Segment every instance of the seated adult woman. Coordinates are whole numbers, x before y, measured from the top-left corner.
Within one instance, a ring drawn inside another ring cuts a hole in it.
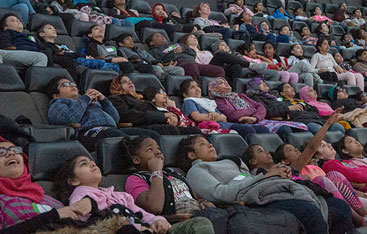
[[[245,11],[253,15],[253,12],[244,4],[244,0],[235,0],[233,3],[229,4],[228,8],[224,10],[224,14],[227,16],[233,14],[239,15],[243,12]]]
[[[221,24],[218,22],[214,20],[209,20],[209,16],[211,12],[209,3],[200,2],[194,9],[193,12],[193,16],[196,17],[193,23],[195,25],[199,25],[201,29],[205,31],[206,33],[217,32],[222,34],[224,40],[230,39],[232,36],[232,30],[226,22]]]
[[[210,95],[215,101],[217,105],[218,110],[226,116],[229,121],[237,123],[244,123],[255,124],[255,123],[268,128],[270,132],[277,133],[284,139],[286,134],[291,133],[293,128],[307,131],[308,129],[306,125],[301,123],[287,121],[283,121],[265,120],[266,110],[264,106],[261,103],[253,101],[244,94],[240,94],[233,92],[231,87],[228,83],[224,78],[217,78],[217,79],[209,83],[208,90]]]
[[[282,96],[284,102],[288,105],[294,105],[295,110],[289,113],[291,121],[303,122],[307,125],[310,132],[314,134],[320,129],[325,121],[320,118],[318,109],[316,107],[309,105],[302,100],[295,98],[295,92],[293,88],[289,84],[283,83],[277,89],[278,93]],[[331,131],[339,131],[344,134],[345,131],[343,126],[335,122],[329,129]]]
[[[114,78],[111,84],[110,89],[111,96],[110,100],[120,115],[120,122],[131,123],[135,126],[147,128],[156,131],[161,134],[168,135],[177,135],[181,133],[186,134],[202,134],[199,128],[189,126],[185,128],[177,125],[178,121],[176,114],[169,112],[164,113],[159,111],[151,102],[144,102],[141,94],[136,93],[135,86],[131,81],[129,77],[125,75]]]
[[[335,111],[326,103],[317,101],[317,97],[318,97],[317,93],[312,87],[308,86],[304,86],[304,87],[300,89],[299,95],[302,100],[308,104],[317,108],[320,116],[330,116]]]
[[[196,122],[200,123],[204,121],[214,121],[218,123],[222,129],[229,129],[237,131],[242,137],[246,138],[248,134],[255,133],[269,133],[269,130],[265,127],[255,124],[240,124],[228,122],[226,116],[221,113],[217,108],[215,101],[201,96],[201,89],[195,81],[191,80],[186,80],[181,83],[180,87],[181,97],[184,101],[182,108],[183,113],[188,116]]]
[[[64,218],[71,218],[77,221],[79,213],[82,213],[80,203],[70,207],[63,207],[62,203],[44,194],[42,187],[36,183],[31,181],[31,176],[29,172],[28,156],[24,154],[22,148],[13,144],[0,136],[0,218],[0,233],[33,233],[48,224]]]
[[[191,136],[181,141],[177,150],[177,165],[181,168],[188,170],[187,179],[193,190],[201,197],[213,202],[218,201],[243,201],[248,205],[275,208],[288,211],[296,216],[303,225],[306,233],[327,233],[327,225],[321,213],[319,203],[315,201],[318,199],[312,191],[290,180],[283,179],[278,176],[287,177],[291,174],[290,169],[285,167],[273,166],[267,174],[252,175],[246,165],[238,157],[231,157],[227,159],[218,160],[216,152],[214,148],[205,138],[198,136]],[[352,230],[351,213],[347,204],[343,200],[332,198],[326,198],[330,211],[331,224],[330,229],[338,233],[343,233]],[[337,222],[346,222],[339,226]],[[278,189],[282,187],[282,192]],[[332,212],[335,208],[337,212]]]
[[[321,38],[317,41],[316,48],[318,52],[312,56],[311,61],[311,65],[315,68],[322,79],[325,79],[326,76],[332,75],[337,77],[337,80],[347,80],[348,85],[356,85],[364,92],[364,85],[363,76],[358,73],[353,73],[343,70],[336,62],[332,55],[328,53],[329,51],[329,44],[327,40],[323,38]],[[329,82],[336,82],[334,81],[329,79]]]

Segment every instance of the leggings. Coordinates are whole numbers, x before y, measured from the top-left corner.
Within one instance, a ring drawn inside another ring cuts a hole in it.
[[[283,71],[279,71],[280,79],[282,83],[297,83],[298,81],[298,74],[294,72]]]
[[[199,82],[199,77],[202,76],[217,77],[221,77],[225,78],[225,72],[223,68],[219,66],[209,64],[205,65],[196,63],[185,63],[179,65],[185,70],[185,74],[186,76],[190,76],[197,82]]]
[[[364,91],[364,81],[363,77],[360,73],[344,72],[346,73],[338,74],[337,73],[338,80],[347,80],[347,84],[350,85],[356,85],[362,90],[360,91]]]

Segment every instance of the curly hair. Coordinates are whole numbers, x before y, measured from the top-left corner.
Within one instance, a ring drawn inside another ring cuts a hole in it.
[[[195,151],[194,146],[197,138],[202,137],[201,135],[194,135],[190,136],[186,137],[188,138],[183,139],[180,141],[176,152],[175,165],[186,172],[190,169],[192,164],[193,160],[188,157],[188,153],[190,152],[194,152]]]
[[[240,158],[241,158],[243,162],[247,165],[250,170],[252,170],[253,169],[251,164],[250,162],[253,158],[254,160],[254,151],[255,153],[254,148],[257,146],[261,146],[258,144],[253,144],[249,146],[248,147],[242,154]]]
[[[119,148],[121,151],[123,156],[122,161],[123,159],[123,164],[132,171],[136,169],[136,165],[132,162],[132,156],[137,155],[138,152],[142,146],[142,143],[147,139],[151,137],[145,136],[139,136],[137,137],[132,139],[128,137],[123,138],[120,142],[119,144]]]

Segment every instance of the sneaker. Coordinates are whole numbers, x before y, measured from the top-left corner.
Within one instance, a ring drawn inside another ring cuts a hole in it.
[[[256,72],[260,72],[266,69],[267,65],[268,64],[264,62],[262,63],[250,63],[249,68],[251,70]]]

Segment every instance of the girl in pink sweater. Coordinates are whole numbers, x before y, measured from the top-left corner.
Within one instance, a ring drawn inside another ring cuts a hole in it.
[[[63,202],[67,202],[71,205],[80,200],[86,197],[90,198],[90,206],[97,205],[98,210],[103,210],[115,204],[119,204],[124,206],[134,213],[140,212],[143,216],[141,220],[138,222],[130,220],[137,229],[142,231],[146,230],[157,233],[167,233],[171,228],[171,226],[163,216],[156,216],[147,212],[136,205],[135,205],[133,197],[129,194],[124,192],[115,192],[113,186],[106,188],[99,187],[102,177],[101,171],[92,159],[86,156],[76,156],[76,157],[69,159],[62,167],[55,177],[55,191]],[[90,213],[78,218],[82,221],[87,221],[91,214]],[[144,223],[150,225],[150,229],[142,225]]]

